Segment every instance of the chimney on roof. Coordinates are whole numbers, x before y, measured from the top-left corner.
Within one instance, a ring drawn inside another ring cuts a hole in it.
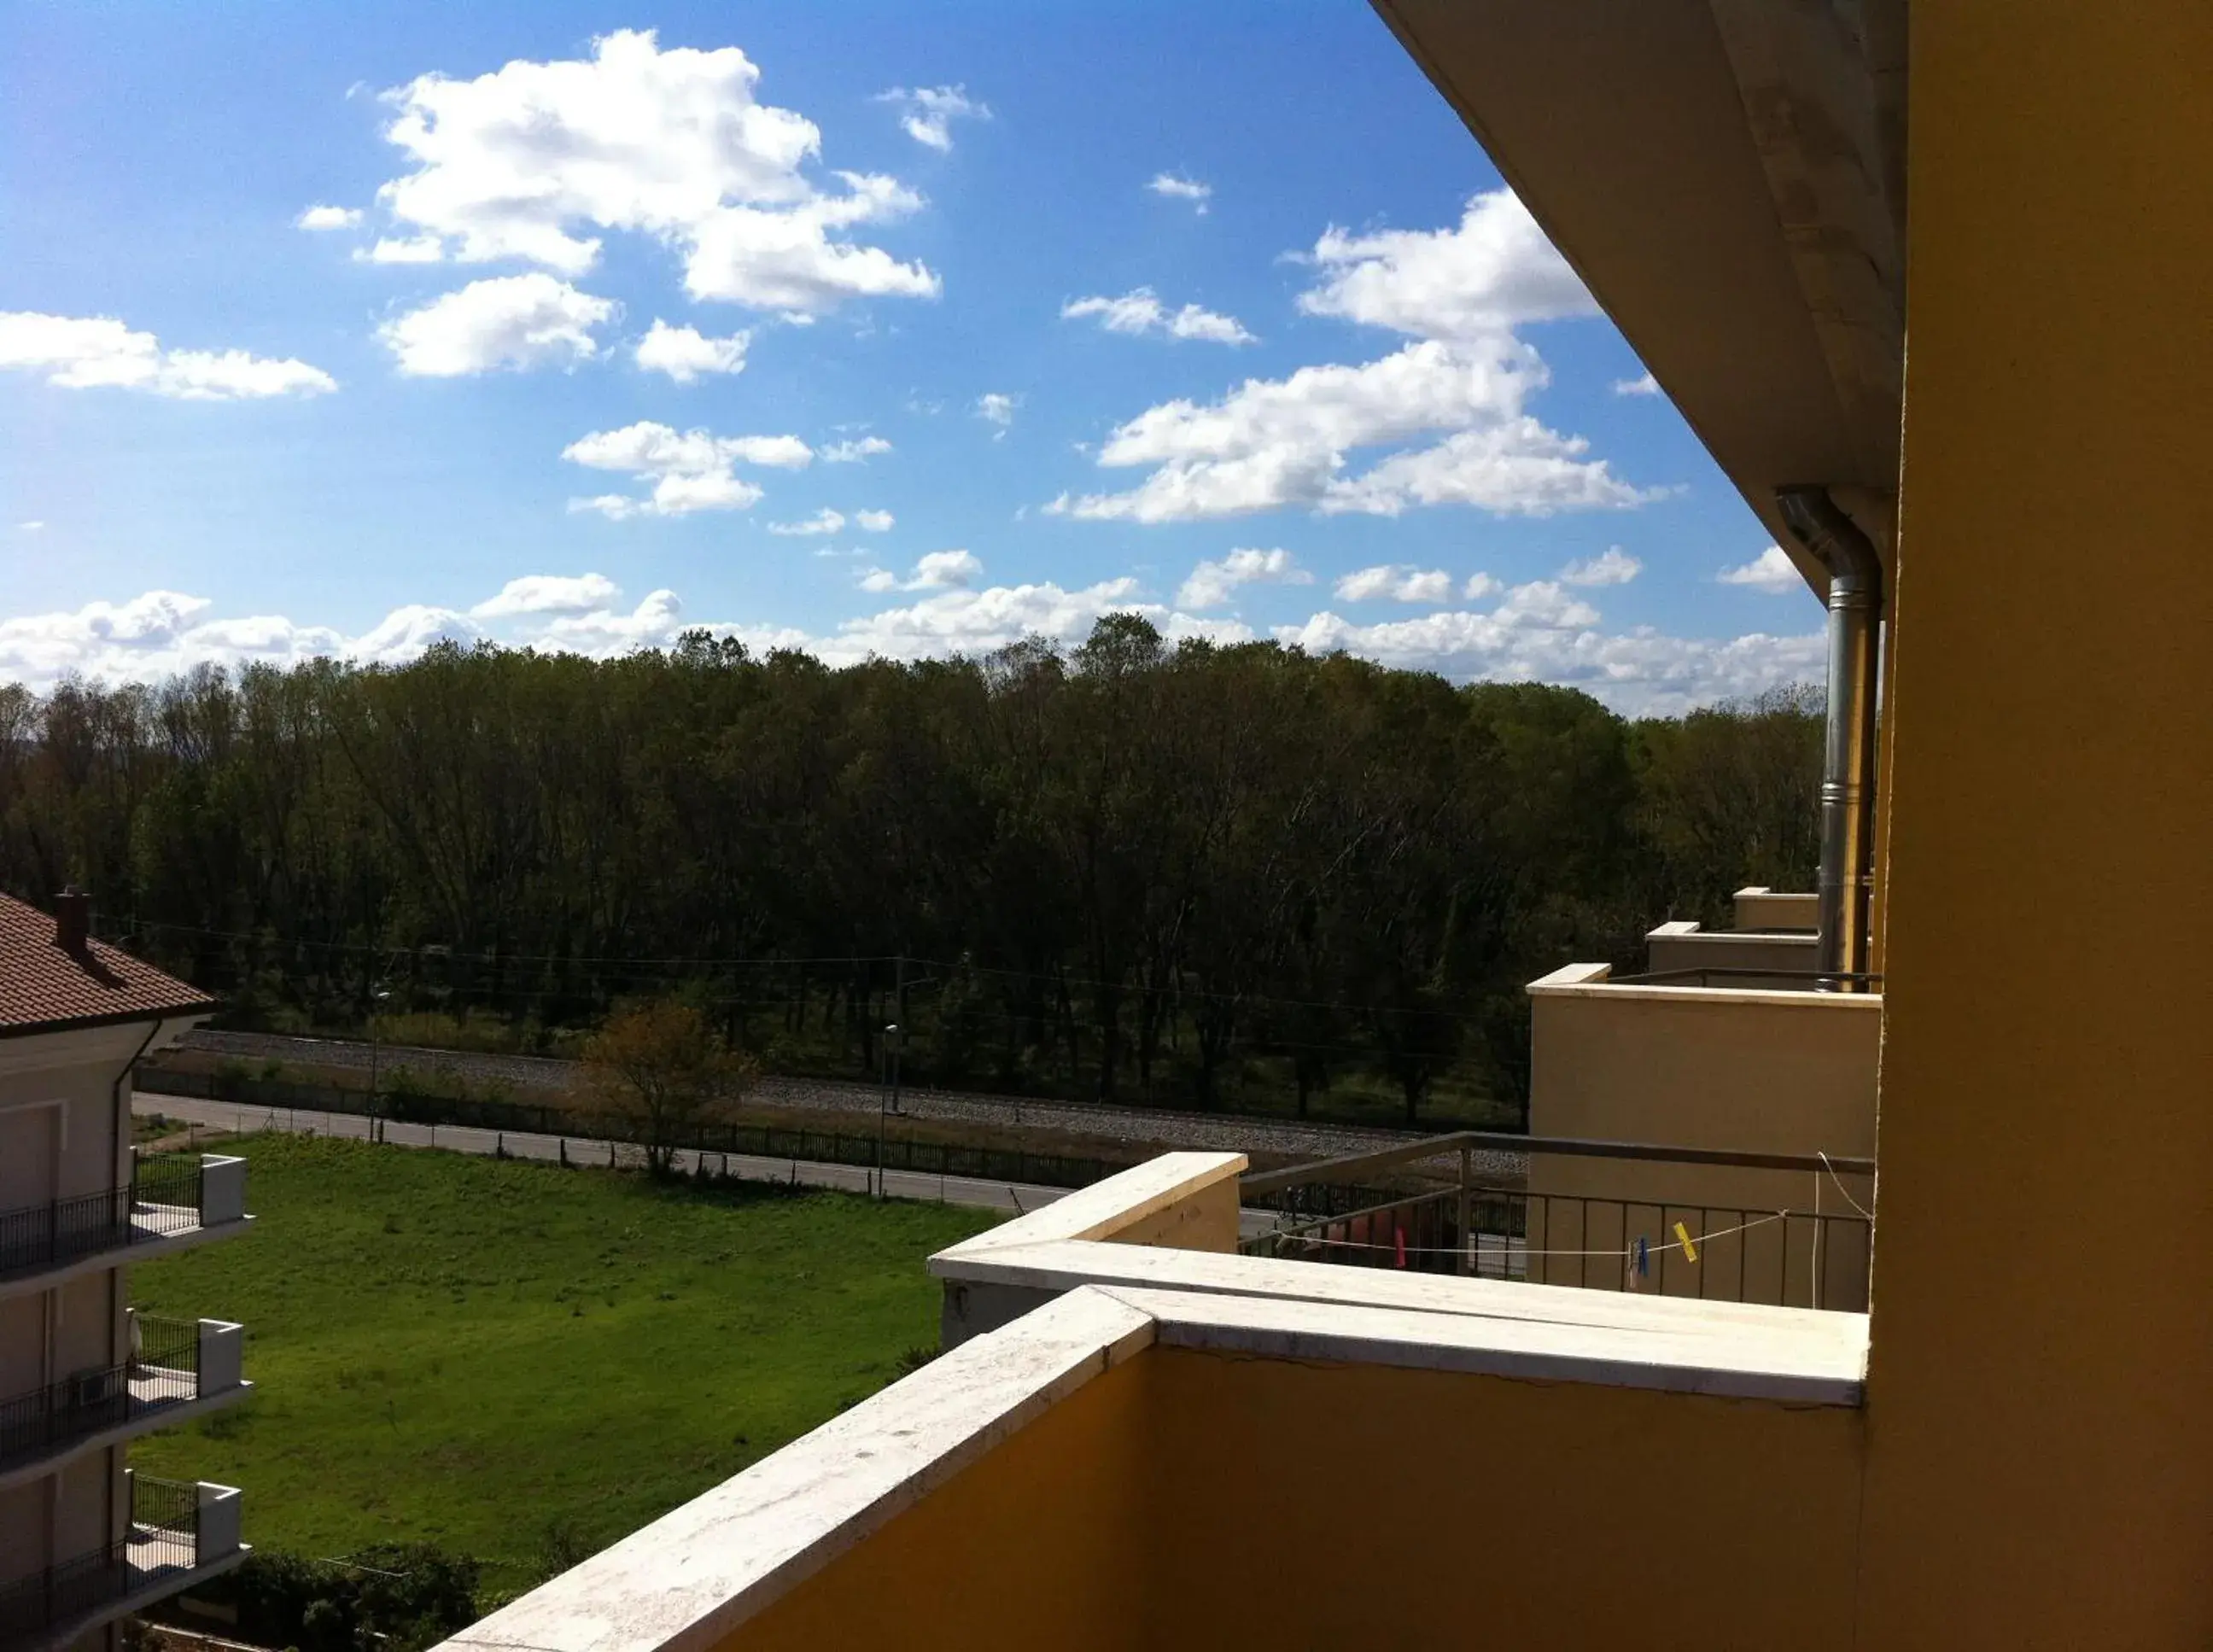
[[[55,946],[80,957],[88,950],[90,906],[90,895],[70,884],[54,898]]]

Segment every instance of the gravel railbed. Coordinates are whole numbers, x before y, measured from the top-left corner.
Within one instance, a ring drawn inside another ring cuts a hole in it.
[[[1427,1132],[1227,1114],[1211,1114],[910,1088],[903,1092],[902,1110],[908,1117],[1075,1133],[1161,1148],[1265,1153],[1299,1161],[1392,1148]],[[516,1091],[564,1091],[573,1082],[577,1064],[563,1059],[381,1045],[374,1056],[380,1069],[434,1071]],[[184,1034],[179,1047],[249,1061],[271,1060],[367,1070],[373,1047],[364,1042],[204,1029]],[[881,1106],[878,1087],[850,1082],[769,1076],[754,1089],[752,1098],[766,1105],[874,1115]],[[1475,1167],[1487,1173],[1518,1175],[1526,1170],[1526,1157],[1517,1153],[1477,1153]]]

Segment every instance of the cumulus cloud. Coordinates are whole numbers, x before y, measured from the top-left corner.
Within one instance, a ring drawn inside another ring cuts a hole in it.
[[[1613,382],[1611,388],[1613,395],[1627,397],[1655,397],[1661,393],[1660,386],[1653,375],[1648,371],[1636,378],[1618,380]]]
[[[722,437],[698,428],[684,433],[655,422],[641,422],[618,430],[591,433],[563,449],[562,458],[587,467],[623,472],[652,486],[645,496],[607,495],[570,501],[570,509],[596,511],[617,521],[637,515],[680,515],[705,510],[745,509],[762,497],[762,489],[735,474],[735,465],[796,468],[806,466],[813,456],[807,444],[792,436]]]
[[[595,40],[589,59],[514,62],[468,81],[430,73],[383,94],[396,113],[384,134],[414,165],[379,189],[380,204],[415,241],[435,243],[438,256],[471,264],[513,258],[572,278],[594,267],[601,253],[600,232],[631,231],[668,245],[681,256],[689,294],[805,317],[856,296],[936,296],[940,281],[931,271],[849,238],[852,229],[915,211],[921,199],[893,178],[838,171],[826,184],[806,170],[820,155],[820,132],[805,116],[756,101],[759,70],[739,48],[661,50],[652,31],[619,30]]]
[[[1600,629],[1596,611],[1552,581],[1509,588],[1491,610],[1447,609],[1415,618],[1363,625],[1325,611],[1301,625],[1276,626],[1275,639],[1316,653],[1345,651],[1402,668],[1432,671],[1454,680],[1539,680],[1580,687],[1630,713],[1667,715],[1820,674],[1826,645],[1820,633],[1796,636],[1753,634],[1722,640],[1674,637],[1645,626],[1613,633]]]
[[[1513,193],[1503,188],[1472,198],[1457,228],[1427,232],[1386,230],[1358,236],[1331,226],[1310,253],[1321,278],[1297,301],[1306,314],[1338,317],[1424,338],[1486,340],[1527,323],[1599,314],[1594,300]]]
[[[1424,570],[1402,565],[1385,564],[1364,568],[1341,576],[1332,588],[1338,600],[1350,602],[1386,600],[1405,603],[1443,604],[1453,600],[1454,581],[1444,570]]]
[[[674,326],[657,318],[634,349],[634,361],[640,369],[664,373],[679,383],[692,383],[704,374],[732,375],[744,371],[751,333],[744,331],[722,338],[707,337],[691,326]]]
[[[539,613],[567,613],[600,609],[619,594],[619,588],[600,574],[588,573],[578,576],[527,576],[509,581],[497,595],[474,605],[467,613],[472,619],[488,619]]]
[[[894,447],[889,441],[875,436],[867,436],[857,439],[844,440],[825,446],[818,450],[818,456],[826,463],[865,462],[868,458],[893,451]]]
[[[973,410],[975,416],[998,427],[1002,434],[1011,424],[1021,399],[1019,395],[997,392],[983,393],[976,401]]]
[[[424,265],[442,262],[445,257],[443,243],[436,235],[403,237],[381,236],[365,252],[357,251],[355,257],[361,261],[383,265]]]
[[[394,356],[402,374],[417,376],[462,376],[505,368],[521,369],[540,365],[570,366],[598,356],[600,348],[590,330],[613,317],[617,306],[548,275],[535,273],[479,279],[383,324],[378,336]]]
[[[1180,399],[1155,405],[1114,430],[1098,452],[1101,466],[1152,466],[1143,483],[1124,492],[1063,496],[1048,509],[1081,518],[1156,522],[1205,519],[1290,506],[1393,516],[1415,505],[1470,504],[1502,515],[1548,515],[1560,510],[1628,508],[1657,496],[1619,479],[1582,439],[1552,431],[1525,410],[1527,400],[1550,381],[1542,357],[1514,331],[1527,323],[1595,314],[1590,297],[1509,191],[1476,196],[1455,228],[1431,232],[1326,230],[1307,257],[1318,278],[1298,302],[1306,312],[1390,329],[1412,338],[1393,353],[1367,363],[1307,366],[1280,380],[1250,379],[1210,404]],[[1351,468],[1351,455],[1368,448],[1398,448],[1361,472]]]
[[[914,594],[919,600],[848,619],[824,634],[755,621],[688,620],[674,592],[656,589],[627,612],[617,604],[618,590],[597,576],[525,576],[465,613],[424,603],[398,607],[359,636],[273,615],[213,618],[206,598],[156,590],[125,603],[92,602],[76,611],[0,619],[0,678],[45,689],[69,673],[113,681],[149,680],[202,664],[290,663],[321,655],[399,664],[436,643],[494,640],[602,656],[670,645],[691,624],[761,649],[799,648],[837,666],[875,655],[905,658],[985,652],[1033,635],[1064,645],[1082,641],[1100,618],[1114,611],[1142,613],[1172,640],[1193,637],[1225,643],[1253,640],[1247,625],[1141,600],[1136,580],[1123,577],[1072,590],[1051,582],[978,588],[982,565],[965,550],[925,556],[905,580],[887,574],[873,588]],[[1826,648],[1822,633],[1706,639],[1671,637],[1646,627],[1608,632],[1590,605],[1554,581],[1503,588],[1486,580],[1488,609],[1456,608],[1365,626],[1327,611],[1272,630],[1275,640],[1316,652],[1344,651],[1454,679],[1535,680],[1579,686],[1627,712],[1664,714],[1820,675]]]
[[[133,330],[113,317],[70,317],[31,312],[0,312],[0,368],[41,374],[48,385],[71,389],[119,387],[180,399],[243,399],[330,392],[338,387],[332,375],[298,359],[261,357],[237,349],[216,351],[165,350],[154,333]]]
[[[888,533],[893,527],[895,519],[892,512],[882,510],[863,509],[856,512],[852,520],[863,531],[873,533]]]
[[[823,507],[811,517],[796,521],[772,522],[766,526],[771,533],[789,536],[826,536],[838,533],[845,526],[846,518],[833,508]]]
[[[991,114],[988,107],[966,97],[963,86],[928,88],[895,88],[879,94],[876,101],[893,105],[901,109],[901,127],[912,139],[942,153],[952,148],[950,125],[956,119],[989,119]]]
[[[1155,175],[1145,186],[1150,192],[1166,198],[1187,201],[1192,204],[1197,213],[1202,216],[1208,212],[1212,190],[1210,185],[1186,176],[1163,171]]]
[[[326,204],[316,204],[305,209],[296,220],[296,227],[304,230],[319,232],[339,230],[357,227],[363,221],[363,214],[360,210]]]
[[[1169,310],[1149,287],[1139,287],[1119,297],[1089,296],[1064,302],[1060,314],[1063,319],[1097,318],[1104,330],[1133,336],[1155,332],[1180,339],[1196,339],[1237,345],[1256,342],[1256,337],[1235,318],[1188,302],[1177,310]]]
[[[1716,576],[1720,583],[1750,588],[1769,594],[1782,594],[1808,588],[1804,577],[1779,546],[1770,546],[1749,563],[1721,570]]]
[[[1293,554],[1285,549],[1238,548],[1221,558],[1199,561],[1180,587],[1176,600],[1183,608],[1201,609],[1222,606],[1230,600],[1237,588],[1249,583],[1311,584],[1314,576],[1299,567]]]
[[[1635,579],[1642,572],[1642,560],[1627,554],[1619,546],[1611,547],[1598,556],[1572,562],[1562,570],[1558,578],[1567,585],[1580,587],[1598,587],[1625,584]]]
[[[861,589],[871,592],[933,590],[968,588],[983,572],[983,563],[965,548],[928,553],[918,558],[911,575],[904,580],[887,570],[873,570],[860,580]]]

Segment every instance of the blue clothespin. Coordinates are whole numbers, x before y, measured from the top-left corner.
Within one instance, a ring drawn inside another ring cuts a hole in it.
[[[1647,1240],[1641,1234],[1637,1241],[1636,1255],[1636,1271],[1640,1277],[1649,1277],[1649,1248]]]

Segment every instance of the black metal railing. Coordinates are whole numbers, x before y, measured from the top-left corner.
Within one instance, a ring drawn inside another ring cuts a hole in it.
[[[1242,1179],[1243,1203],[1278,1212],[1277,1228],[1241,1242],[1246,1254],[1680,1296],[1852,1311],[1866,1308],[1873,1223],[1842,1178],[1871,1178],[1873,1162],[1852,1157],[1722,1151],[1671,1146],[1466,1132]],[[1735,1173],[1795,1173],[1807,1176],[1805,1199],[1787,1208],[1710,1198],[1637,1197],[1530,1188],[1527,1171],[1531,1157],[1565,1161],[1606,1160]],[[1428,1186],[1391,1186],[1408,1179],[1428,1180]]]
[[[43,1271],[91,1255],[198,1227],[202,1201],[201,1157],[194,1153],[140,1156],[129,1184],[0,1213],[0,1277]]]
[[[1826,971],[1786,967],[1694,966],[1609,977],[1594,985],[1631,985],[1641,984],[1706,986],[1715,980],[1747,989],[1761,980],[1785,982],[1789,989],[1812,991],[1826,985],[1856,992],[1881,993],[1884,977],[1879,972]]]
[[[0,1650],[28,1643],[56,1628],[125,1599],[198,1564],[199,1492],[195,1484],[153,1479],[133,1473],[130,1529],[126,1537],[0,1585]]]
[[[154,1411],[198,1397],[198,1323],[133,1314],[132,1352],[123,1362],[77,1372],[43,1387],[0,1401],[0,1470],[36,1459]]]

